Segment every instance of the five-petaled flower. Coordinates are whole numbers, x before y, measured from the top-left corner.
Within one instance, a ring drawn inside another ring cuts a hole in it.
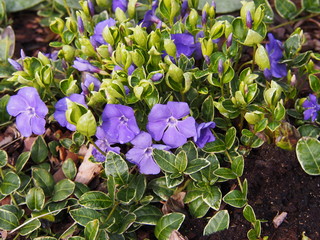
[[[197,133],[194,137],[194,141],[200,149],[204,147],[206,143],[210,142],[215,141],[215,137],[211,131],[210,129],[211,129],[215,127],[215,123],[213,122],[206,122],[208,123],[204,123],[196,124],[196,129]]]
[[[96,141],[95,142],[95,143],[101,151],[105,152],[112,151],[118,154],[120,154],[120,148],[118,147],[114,147],[110,146],[114,143],[110,142],[108,135],[105,132],[101,126],[97,127],[97,128],[95,136],[96,136],[98,140]],[[106,157],[100,151],[94,147],[92,151],[92,154],[95,158],[97,162],[104,162]]]
[[[116,9],[119,8],[124,12],[128,11],[127,10],[127,0],[113,0],[112,3],[112,8],[113,12],[116,12]]]
[[[136,135],[140,133],[140,130],[138,126],[135,118],[133,108],[119,104],[107,104],[104,109],[102,115],[102,121],[103,119],[102,127],[108,136],[111,142],[116,143],[121,143],[121,144],[129,142],[134,139]]]
[[[304,116],[304,120],[308,120],[311,118],[312,123],[313,122],[317,119],[318,113],[318,112],[320,109],[320,104],[318,104],[316,95],[310,94],[309,95],[309,99],[311,100],[306,99],[302,105],[302,106],[307,109],[303,112]]]
[[[270,63],[270,69],[266,69],[264,70],[264,74],[267,79],[271,79],[273,77],[277,78],[281,78],[287,76],[287,72],[286,65],[282,63],[279,63],[279,62],[283,56],[282,49],[282,44],[279,40],[275,39],[273,35],[270,32],[268,35],[270,42],[266,44],[266,49],[269,57]]]
[[[67,103],[67,99],[68,99],[73,102],[75,102],[81,104],[86,107],[87,107],[84,95],[78,94],[72,94],[68,97],[65,97],[61,99],[55,104],[55,108],[56,110],[54,114],[54,117],[59,123],[62,127],[66,127],[68,129],[72,131],[74,131],[76,130],[76,126],[68,122],[66,118],[66,112],[68,108]]]
[[[150,134],[154,140],[158,141],[162,140],[165,144],[174,148],[178,147],[182,145],[187,142],[187,138],[196,136],[195,118],[186,116],[190,113],[190,110],[188,104],[184,102],[168,102],[166,105],[162,104],[155,104],[148,116],[148,120],[147,129]]]
[[[74,65],[72,65],[74,68],[80,71],[88,72],[93,73],[97,73],[101,72],[101,69],[93,65],[88,61],[84,59],[78,57],[77,56],[75,61],[74,59]]]
[[[101,85],[101,83],[97,78],[90,74],[86,74],[85,77],[84,81],[85,82],[81,83],[82,94],[87,95],[88,95],[90,91],[98,91]]]
[[[38,135],[45,134],[45,124],[46,122],[44,118],[48,112],[48,109],[46,105],[41,99],[36,89],[32,87],[24,87],[18,91],[17,95],[11,96],[9,101],[7,105],[7,112],[12,116],[16,116],[16,124],[18,129],[23,136],[28,137],[33,133]]]
[[[170,148],[169,146],[158,144],[152,144],[152,139],[150,134],[146,132],[142,132],[134,138],[131,142],[134,146],[133,148],[128,151],[126,155],[126,159],[130,162],[136,164],[139,168],[140,173],[145,174],[157,174],[160,172],[160,168],[155,162],[153,158],[153,149],[155,148],[163,150],[169,150]]]

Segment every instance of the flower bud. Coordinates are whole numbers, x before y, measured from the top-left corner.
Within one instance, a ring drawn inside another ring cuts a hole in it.
[[[174,40],[168,39],[164,39],[164,46],[165,50],[169,56],[174,57],[176,56],[176,46],[173,41]]]
[[[94,6],[92,0],[87,0],[87,2],[89,10],[91,16],[94,16],[95,10],[94,11]]]
[[[233,33],[230,33],[227,39],[227,40],[226,44],[228,48],[232,45],[233,35]]]
[[[247,11],[246,16],[246,25],[250,30],[252,28],[252,24],[253,20],[252,19],[251,12],[249,11]]]
[[[62,34],[64,29],[64,25],[65,26],[64,22],[61,18],[57,18],[56,16],[55,20],[54,20],[50,23],[50,27],[51,31],[57,34]]]
[[[8,58],[8,62],[18,71],[23,71],[24,70],[21,64],[14,60],[10,58]]]
[[[214,18],[215,17],[216,9],[216,4],[214,0],[212,0],[212,4],[210,8],[209,9],[208,13],[211,18]]]
[[[219,59],[218,64],[218,71],[219,75],[222,75],[224,71],[223,60],[224,59]]]
[[[81,16],[78,16],[77,19],[79,33],[82,34],[84,33],[84,27],[83,22]]]
[[[20,52],[21,59],[23,59],[27,56],[26,55],[23,49],[21,49]]]
[[[71,17],[67,17],[66,20],[66,26],[69,31],[75,33],[77,32],[78,28],[77,22],[72,18]]]
[[[87,1],[81,0],[79,2],[79,3],[81,6],[83,11],[86,16],[90,16],[90,12]]]
[[[207,21],[207,11],[203,10],[202,13],[202,18],[201,19],[202,25],[206,25]]]
[[[156,82],[162,79],[163,78],[163,74],[161,73],[158,73],[154,74],[151,78],[151,80],[154,82]]]
[[[204,55],[205,61],[208,66],[211,62],[210,57],[206,55]]]

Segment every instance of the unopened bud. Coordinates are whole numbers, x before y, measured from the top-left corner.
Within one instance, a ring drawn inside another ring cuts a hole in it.
[[[246,26],[251,29],[252,27],[252,19],[251,12],[249,11],[247,11],[246,16]]]
[[[227,39],[227,40],[226,44],[228,48],[232,45],[233,35],[234,34],[230,33]]]
[[[224,71],[223,61],[221,58],[218,63],[218,72],[221,76],[222,75]]]
[[[210,57],[206,55],[204,56],[206,64],[209,65],[211,61],[210,62]]]
[[[198,18],[198,13],[195,9],[191,9],[188,19],[191,26],[195,28],[197,26]]]
[[[201,18],[202,22],[202,25],[206,25],[207,21],[207,11],[204,10],[202,13],[202,20]]]
[[[161,73],[157,73],[155,74],[151,77],[152,82],[153,81],[156,82],[162,79],[163,78],[163,74]]]
[[[95,11],[94,8],[93,2],[91,0],[87,0],[88,4],[89,11],[91,16],[93,16]]]
[[[81,35],[82,34],[84,33],[84,27],[83,22],[81,16],[78,16],[77,18],[78,28],[79,31]]]

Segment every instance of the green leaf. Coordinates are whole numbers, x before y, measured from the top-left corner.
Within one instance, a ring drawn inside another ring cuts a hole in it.
[[[33,239],[34,240],[57,240],[57,238],[48,236],[42,236],[38,237]],[[71,238],[67,238],[70,240],[71,240]]]
[[[226,150],[226,146],[224,142],[222,140],[218,139],[215,140],[215,141],[207,143],[202,150],[209,153],[215,153],[224,152]]]
[[[249,222],[254,224],[256,221],[257,220],[253,209],[250,205],[246,205],[243,210],[243,215],[248,222],[249,220]]]
[[[202,104],[201,111],[203,118],[206,122],[210,122],[214,120],[214,108],[213,99],[211,95],[209,95],[204,101]]]
[[[204,168],[208,166],[210,163],[209,161],[203,158],[196,158],[198,159],[194,159],[189,162],[187,168],[184,172],[186,174],[192,174],[199,171]]]
[[[0,208],[0,229],[8,231],[12,230],[18,226],[19,224],[19,222],[17,216],[13,213],[7,210]]]
[[[117,232],[118,234],[122,234],[134,223],[136,219],[136,215],[132,213],[129,213],[125,215],[125,212],[122,212],[123,218],[121,222],[121,226],[119,228]]]
[[[20,235],[25,236],[31,233],[39,228],[40,228],[41,224],[41,222],[37,219],[36,219],[32,221],[22,227],[19,231]],[[28,218],[26,221],[29,220]]]
[[[68,7],[75,9],[81,9],[81,5],[80,5],[78,0],[66,0],[66,3]],[[54,2],[58,3],[62,6],[65,6],[65,4],[64,0],[54,0]]]
[[[222,210],[218,212],[209,220],[209,221],[207,225],[205,226],[204,230],[203,235],[209,235],[219,231],[221,231],[229,228],[230,217],[228,211],[226,210]]]
[[[93,220],[98,219],[101,217],[101,214],[98,212],[94,210],[86,208],[78,208],[80,209],[75,209],[70,211],[70,214],[73,219],[79,224],[82,226],[86,226],[89,222]]]
[[[232,127],[228,129],[226,133],[225,140],[225,144],[227,149],[230,149],[233,145],[235,141],[236,137],[236,128],[234,127]]]
[[[309,137],[318,138],[320,135],[320,128],[316,126],[310,124],[306,124],[301,126],[298,128],[298,130],[302,137]]]
[[[208,211],[210,208],[210,206],[206,204],[206,202],[200,197],[198,198],[189,203],[189,210],[191,215],[196,218],[201,218],[206,215]]]
[[[74,161],[70,158],[69,158],[63,162],[62,166],[62,170],[64,174],[67,178],[72,180],[73,179],[75,178],[77,171],[76,165],[75,165]]]
[[[154,233],[158,240],[165,240],[169,239],[170,235],[173,230],[178,230],[180,227],[183,221],[184,221],[185,215],[181,213],[175,213],[172,213],[164,215],[157,223],[155,228],[155,232]]]
[[[265,12],[264,20],[263,18],[264,22],[268,23],[272,23],[273,22],[274,14],[274,13],[271,6],[270,5],[270,4],[268,0],[254,0],[256,7],[257,7],[261,4],[263,4],[265,9],[264,14]]]
[[[52,201],[56,202],[61,201],[69,197],[74,191],[75,187],[75,183],[72,181],[68,179],[61,179],[54,187],[54,191],[52,199]]]
[[[44,1],[45,0],[17,0],[13,1],[9,0],[5,0],[6,4],[6,8],[7,12],[16,12],[24,10],[31,8]]]
[[[306,137],[302,137],[298,142],[296,148],[296,152],[298,160],[301,166],[306,173],[310,175],[320,175],[320,141],[315,138]]]
[[[244,159],[242,155],[240,155],[238,156],[233,158],[233,160],[231,164],[231,170],[239,177],[241,177],[243,173],[244,167]]]
[[[296,6],[292,1],[288,0],[275,0],[275,5],[276,9],[280,16],[284,18],[291,19],[295,18],[299,13]]]
[[[29,190],[26,196],[26,203],[29,209],[33,211],[33,210],[38,211],[42,210],[44,206],[45,202],[45,195],[42,189],[38,187],[34,187]]]
[[[6,107],[8,102],[10,98],[10,96],[6,94],[7,95],[5,95],[0,98],[0,124],[4,123],[10,120],[10,116],[11,117],[8,113]],[[4,77],[1,77],[1,63],[0,66],[0,77],[2,78]]]
[[[133,212],[136,216],[136,218],[135,222],[146,225],[156,225],[156,224],[161,217],[162,215],[162,213],[159,208],[156,207],[152,205],[148,205],[140,207]]]
[[[319,13],[320,11],[320,1],[318,0],[302,0],[302,7],[308,11],[311,12]]]
[[[18,175],[12,171],[8,171],[4,176],[3,181],[0,186],[0,190],[1,194],[5,195],[9,195],[10,194],[16,190],[20,187],[21,181]]]
[[[24,214],[25,211],[24,210],[17,207],[13,205],[2,205],[1,207],[0,205],[0,209],[8,211],[14,214],[18,219],[19,220],[21,219]]]
[[[0,150],[0,168],[4,167],[4,165],[5,167],[8,161],[8,156],[6,151],[4,150]]]
[[[241,191],[237,190],[232,190],[223,197],[223,201],[228,204],[234,207],[238,208],[242,208],[247,202],[246,196]]]
[[[156,162],[163,171],[170,173],[177,173],[178,171],[178,170],[175,166],[175,156],[171,153],[167,151],[163,150],[155,149],[153,151],[153,155]]]
[[[180,173],[185,171],[187,167],[188,162],[187,157],[187,156],[186,152],[182,150],[183,151],[181,151],[176,155],[175,160],[175,167]]]
[[[168,200],[169,197],[174,194],[174,189],[170,189],[166,184],[166,180],[165,177],[159,177],[161,178],[157,178],[150,181],[148,187],[157,195],[164,200]]]
[[[146,184],[147,184],[145,175],[141,174],[137,175],[133,179],[131,183],[130,181],[130,186],[128,187],[135,189],[135,201],[140,201],[142,198],[145,192],[146,188]]]
[[[96,121],[94,117],[94,116],[90,110],[89,110],[78,119],[76,127],[77,131],[85,136],[90,137],[94,135],[96,131],[97,125]]]
[[[128,166],[124,159],[118,154],[115,153],[111,151],[110,150],[107,154],[106,160],[105,163],[105,172],[107,176],[111,175],[123,185],[127,183],[129,175],[128,172]]]
[[[75,181],[75,186],[74,195],[78,198],[79,198],[85,193],[91,190],[90,189],[87,185],[86,185],[82,183],[76,182]]]
[[[112,206],[113,203],[109,196],[105,193],[98,191],[89,191],[91,192],[87,192],[82,195],[79,200],[79,204],[87,208],[98,210],[106,209]]]
[[[222,167],[217,169],[212,173],[217,176],[224,179],[236,179],[237,177],[237,176],[231,169],[227,168],[222,168]]]
[[[33,144],[31,148],[31,158],[34,162],[38,164],[44,161],[45,161],[48,156],[48,149],[46,144],[42,136],[38,136],[34,143]]]
[[[136,190],[135,188],[131,188],[125,187],[126,188],[121,188],[117,193],[117,199],[123,203],[126,204],[130,204],[133,199],[135,198]]]
[[[313,92],[318,93],[320,92],[320,80],[317,76],[313,75],[309,75],[309,82],[310,88],[311,88]]]
[[[236,0],[215,0],[216,4],[216,8],[217,13],[226,13],[233,12],[240,9],[242,5],[240,1]],[[212,3],[212,0],[199,0],[198,10],[202,10],[206,2]]]
[[[20,154],[17,160],[15,165],[16,169],[16,172],[19,173],[23,168],[29,159],[31,154],[29,151],[28,152],[24,152]]]
[[[205,203],[215,210],[219,210],[222,198],[222,194],[220,190],[217,186],[208,186],[202,194],[202,197]]]
[[[54,189],[54,185],[55,183],[53,177],[47,170],[40,168],[33,168],[32,171],[32,176],[34,183],[35,186],[38,187],[42,188],[46,196],[51,196]]]
[[[194,159],[198,158],[198,153],[197,148],[193,142],[191,141],[189,141],[183,145],[176,150],[175,154],[176,154],[183,150],[184,151],[187,153],[187,157],[188,161],[189,162]]]
[[[97,219],[93,220],[87,223],[84,230],[84,235],[86,239],[91,240],[95,240],[98,234],[99,228],[99,221],[100,220]]]

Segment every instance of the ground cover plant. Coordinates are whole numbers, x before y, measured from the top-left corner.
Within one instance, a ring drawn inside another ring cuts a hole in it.
[[[80,9],[64,5],[70,16],[50,21],[50,29],[61,38],[49,44],[57,50],[49,53],[38,53],[37,57],[26,56],[22,50],[20,59],[7,60],[15,69],[11,76],[1,81],[2,92],[14,87],[15,92],[1,97],[1,125],[6,126],[13,122],[21,135],[29,140],[23,152],[14,157],[8,155],[4,146],[0,152],[1,198],[9,203],[0,207],[0,227],[11,238],[44,239],[136,239],[140,227],[150,225],[156,239],[183,238],[178,231],[186,217],[207,218],[202,234],[209,235],[228,228],[230,223],[230,207],[241,209],[243,218],[252,225],[247,234],[247,239],[268,239],[262,232],[263,220],[258,219],[253,208],[248,202],[248,180],[242,176],[245,169],[244,160],[253,149],[272,143],[286,150],[295,150],[302,169],[309,175],[320,175],[318,112],[320,107],[317,101],[320,89],[320,82],[314,62],[319,60],[320,54],[310,51],[300,52],[304,41],[303,31],[298,27],[283,43],[267,30],[274,14],[267,0],[241,2],[240,16],[216,15],[216,4],[196,1],[163,0],[150,2],[126,1],[80,1]],[[303,12],[315,16],[320,10],[319,2],[303,0],[299,9],[290,1],[275,1],[276,12],[292,21]],[[309,84],[311,94],[301,94],[299,86]],[[235,184],[225,192],[224,186],[229,181]]]

